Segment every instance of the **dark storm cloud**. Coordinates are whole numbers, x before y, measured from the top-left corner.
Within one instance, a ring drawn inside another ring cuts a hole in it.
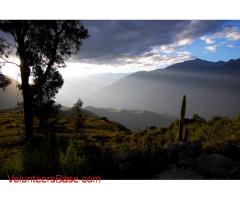
[[[224,21],[188,21],[190,20],[183,21],[163,20],[157,21],[137,20],[115,21],[106,20],[104,21],[83,21],[83,23],[89,31],[90,38],[85,41],[80,52],[74,59],[76,61],[100,64],[105,64],[107,63],[112,64],[116,63],[119,58],[134,56],[139,56],[149,51],[153,46],[168,45],[185,38],[193,39],[208,33],[213,33],[219,31],[223,22]]]

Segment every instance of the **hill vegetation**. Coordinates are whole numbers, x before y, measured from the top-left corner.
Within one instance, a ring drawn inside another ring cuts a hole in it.
[[[200,178],[205,179],[212,178],[217,179],[240,178],[240,161],[239,157],[240,147],[240,116],[235,118],[221,117],[215,117],[208,121],[195,114],[191,119],[185,119],[183,134],[188,128],[188,137],[184,139],[183,143],[178,143],[178,138],[179,120],[175,121],[167,128],[150,127],[142,131],[131,131],[118,123],[110,121],[106,118],[100,118],[83,113],[84,125],[80,131],[75,126],[73,122],[74,113],[68,114],[60,113],[57,118],[51,119],[47,129],[44,133],[39,130],[37,119],[34,119],[34,127],[35,135],[33,143],[29,144],[24,143],[23,114],[21,110],[11,109],[13,110],[2,110],[0,116],[0,162],[2,163],[0,169],[0,176],[5,179],[8,174],[23,175],[54,175],[58,173],[65,175],[95,175],[100,176],[104,179],[150,179],[154,178],[161,179],[196,179]],[[184,175],[185,171],[194,173],[189,177]],[[181,170],[185,170],[180,177]],[[223,165],[228,161],[229,165]],[[219,168],[223,171],[218,172]]]

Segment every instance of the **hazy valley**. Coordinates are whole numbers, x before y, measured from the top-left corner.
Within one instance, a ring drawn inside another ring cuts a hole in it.
[[[97,74],[82,78],[77,78],[65,81],[64,85],[57,97],[56,101],[64,106],[70,107],[78,98],[82,99],[85,107],[97,115],[107,117],[111,120],[121,123],[131,129],[140,129],[151,126],[159,126],[163,127],[170,124],[179,114],[179,108],[182,96],[185,95],[188,97],[188,103],[187,116],[190,117],[196,113],[203,117],[210,118],[214,116],[235,116],[239,114],[238,106],[240,101],[240,60],[232,60],[228,62],[210,62],[198,59],[187,61],[170,66],[164,69],[160,69],[148,72],[139,72],[131,74]],[[6,89],[5,92],[1,91],[1,97],[0,108],[7,108],[16,106],[17,102],[21,102],[21,94],[18,89],[16,81],[13,80],[11,86]],[[122,110],[114,113],[114,109]],[[134,110],[142,112],[137,114]],[[114,108],[112,110],[107,108]]]

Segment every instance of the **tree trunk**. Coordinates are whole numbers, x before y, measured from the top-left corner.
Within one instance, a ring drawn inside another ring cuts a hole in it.
[[[25,137],[26,141],[30,141],[33,136],[33,132],[32,107],[32,98],[31,89],[29,83],[30,70],[28,66],[22,65],[21,68],[22,89],[23,95],[24,116],[25,130]]]

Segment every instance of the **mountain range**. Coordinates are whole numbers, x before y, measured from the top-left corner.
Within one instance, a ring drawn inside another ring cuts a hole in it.
[[[149,72],[143,71],[132,74],[121,79],[109,86],[104,88],[99,94],[99,98],[105,103],[97,106],[105,106],[117,108],[147,110],[155,112],[167,113],[179,116],[181,101],[183,95],[187,95],[187,115],[190,116],[196,113],[207,118],[218,115],[226,116],[224,115],[233,116],[239,114],[240,110],[239,104],[240,100],[240,59],[227,61],[211,62],[199,59],[195,59],[172,65],[164,69],[159,69]]]
[[[151,71],[142,71],[130,74],[96,74],[83,79],[73,78],[70,80],[66,79],[63,87],[57,96],[56,102],[66,106],[71,107],[78,98],[82,99],[85,107],[90,106],[101,108],[113,108],[119,110],[139,110],[149,111],[155,113],[167,113],[173,116],[179,116],[182,96],[187,95],[187,118],[196,113],[203,117],[210,118],[217,115],[226,116],[234,116],[240,114],[240,109],[239,105],[240,99],[240,59],[225,61],[212,62],[199,59],[194,59],[175,64],[167,67],[163,69],[159,69]],[[17,82],[13,80],[11,85],[4,91],[0,90],[0,109],[14,106],[22,99],[21,94],[17,88]],[[109,114],[109,109],[105,114]]]

